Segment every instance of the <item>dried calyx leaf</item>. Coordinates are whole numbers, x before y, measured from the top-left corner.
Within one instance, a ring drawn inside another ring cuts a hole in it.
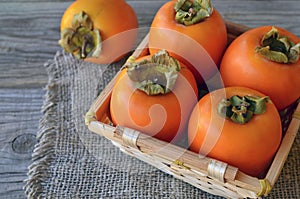
[[[236,95],[231,97],[228,99],[222,99],[218,106],[218,112],[221,116],[229,119],[235,123],[241,124],[245,124],[250,121],[253,116],[257,114],[263,114],[266,110],[266,103],[269,102],[269,97],[245,96],[241,97]]]
[[[135,62],[131,57],[131,61],[126,64],[127,69],[127,73],[129,77],[135,84],[136,88],[140,89],[149,95],[165,94],[171,91],[174,86],[180,70],[180,65],[178,61],[174,58],[169,55],[166,50],[162,50],[152,56],[150,60],[144,60],[139,62]]]
[[[83,11],[75,15],[72,22],[72,27],[62,30],[61,34],[61,38],[58,43],[63,47],[65,51],[71,53],[75,56],[80,59],[84,59],[88,57],[98,57],[101,52],[101,38],[99,30],[93,28],[93,23],[87,14]]]
[[[260,46],[256,48],[256,52],[260,53],[268,59],[275,62],[282,63],[295,63],[299,60],[300,52],[300,43],[296,44],[295,44],[288,38],[284,36],[281,36],[278,31],[275,27],[271,27],[273,28],[267,33],[263,37],[261,42],[261,46]]]
[[[178,0],[174,7],[175,11],[176,11],[175,20],[179,23],[186,25],[192,25],[197,23],[203,20],[208,17],[210,17],[213,11],[213,8],[211,4],[210,0],[196,0],[192,1],[188,0]]]

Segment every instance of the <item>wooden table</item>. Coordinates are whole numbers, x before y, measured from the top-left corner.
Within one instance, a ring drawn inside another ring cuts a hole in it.
[[[39,121],[42,115],[40,111],[43,104],[46,83],[48,79],[46,71],[43,65],[46,61],[53,58],[56,52],[61,49],[57,42],[60,36],[59,29],[60,19],[64,11],[72,1],[68,0],[1,0],[0,7],[0,116],[0,198],[26,198],[22,188],[24,185],[23,180],[26,179],[27,168],[31,163],[31,156],[36,141],[35,137],[37,133]],[[250,27],[254,27],[262,25],[278,25],[300,36],[300,28],[299,24],[300,18],[300,2],[297,0],[275,1],[261,0],[228,0],[224,1],[212,0],[212,2],[226,20],[244,24]],[[156,11],[165,1],[156,1],[128,0],[135,10],[138,16],[140,27],[148,28]]]

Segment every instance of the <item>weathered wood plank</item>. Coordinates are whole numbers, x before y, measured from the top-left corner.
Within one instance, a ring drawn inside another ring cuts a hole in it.
[[[42,115],[41,110],[43,102],[43,98],[45,91],[41,89],[0,89],[0,130],[0,198],[26,198],[22,188],[24,185],[23,181],[26,177],[27,169],[31,162],[31,154],[37,138],[35,138],[38,127],[38,122]]]
[[[224,2],[225,1],[212,0],[215,6],[220,12],[226,20],[229,20],[238,23],[246,25],[250,27],[255,27],[265,25],[275,25],[283,27],[292,32],[298,36],[300,36],[300,26],[299,28],[300,13],[299,15],[300,4],[298,0],[294,0],[280,1],[281,0],[264,1],[242,0],[244,1],[236,0],[231,0]]]

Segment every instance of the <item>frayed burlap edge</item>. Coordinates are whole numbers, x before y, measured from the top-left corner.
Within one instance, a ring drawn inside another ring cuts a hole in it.
[[[55,139],[56,134],[58,129],[57,124],[58,122],[54,119],[53,114],[56,114],[57,110],[57,98],[58,94],[57,73],[58,72],[54,63],[53,65],[53,60],[50,60],[44,64],[48,73],[48,83],[46,87],[46,91],[44,103],[41,111],[43,115],[39,123],[39,128],[37,134],[37,143],[32,154],[32,163],[28,169],[27,178],[25,182],[24,190],[28,198],[42,198],[43,189],[42,186],[43,182],[45,182],[48,177],[49,166],[55,155],[54,151]],[[55,57],[59,56],[60,52],[57,52]],[[49,77],[49,73],[54,74]]]

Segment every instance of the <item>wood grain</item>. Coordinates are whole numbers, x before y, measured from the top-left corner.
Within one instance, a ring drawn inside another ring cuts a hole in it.
[[[0,194],[0,198],[26,198],[22,189],[23,185],[23,180],[26,179],[27,168],[31,161],[31,153],[35,141],[34,137],[38,129],[38,122],[42,115],[40,111],[43,103],[43,97],[45,93],[44,88],[48,80],[47,73],[43,65],[47,60],[52,59],[56,52],[61,49],[57,42],[60,36],[59,29],[60,19],[64,11],[73,1],[69,0],[1,0],[0,5],[0,104]],[[300,18],[300,5],[298,0],[290,0],[284,1],[274,0],[270,1],[266,0],[230,0],[222,1],[212,0],[212,2],[225,19],[252,27],[263,25],[278,25],[300,36],[300,28],[299,24]],[[156,10],[167,0],[161,1],[127,0],[137,13],[141,29],[142,35],[146,33],[150,25]]]
[[[0,127],[1,131],[0,136],[0,198],[25,198],[24,190],[22,190],[24,178],[26,178],[27,168],[31,161],[31,153],[36,142],[35,138],[38,126],[38,122],[42,114],[40,112],[43,101],[42,101],[44,93],[42,89],[34,89],[0,89]]]

